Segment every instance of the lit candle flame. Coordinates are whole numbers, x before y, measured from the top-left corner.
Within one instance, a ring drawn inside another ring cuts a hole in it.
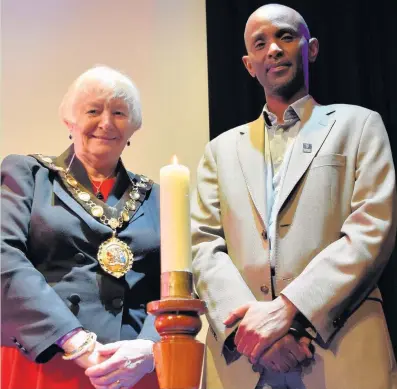
[[[174,165],[178,165],[178,159],[176,155],[175,154],[172,158],[172,164]]]

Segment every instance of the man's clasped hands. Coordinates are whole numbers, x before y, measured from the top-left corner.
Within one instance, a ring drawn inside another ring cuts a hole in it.
[[[224,323],[228,328],[234,326],[240,321],[234,338],[234,342],[239,353],[247,357],[252,365],[265,368],[277,372],[287,372],[297,367],[302,363],[313,359],[313,353],[311,350],[311,339],[305,336],[298,338],[289,332],[294,318],[297,313],[297,309],[285,296],[281,295],[274,300],[269,302],[251,302],[240,307],[231,312]]]

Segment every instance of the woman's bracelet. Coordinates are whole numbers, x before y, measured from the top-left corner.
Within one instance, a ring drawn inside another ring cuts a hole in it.
[[[73,360],[78,358],[84,354],[88,352],[90,352],[94,350],[96,342],[97,336],[95,333],[91,332],[87,332],[87,336],[86,339],[79,347],[72,351],[64,354],[62,358],[65,360]]]
[[[66,342],[68,340],[73,336],[79,332],[83,330],[85,330],[81,327],[77,327],[65,335],[60,338],[55,344],[61,348]]]

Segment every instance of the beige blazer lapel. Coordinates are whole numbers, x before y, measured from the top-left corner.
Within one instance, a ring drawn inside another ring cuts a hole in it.
[[[265,133],[264,128],[264,119],[262,114],[258,119],[246,125],[244,129],[240,130],[241,136],[237,141],[237,155],[248,190],[255,207],[267,230],[267,221],[265,183],[266,174],[264,152]]]
[[[303,125],[294,143],[285,173],[278,201],[278,211],[280,211],[294,188],[306,171],[327,137],[331,129],[336,121],[328,116],[335,110],[331,107],[315,105],[309,119]]]

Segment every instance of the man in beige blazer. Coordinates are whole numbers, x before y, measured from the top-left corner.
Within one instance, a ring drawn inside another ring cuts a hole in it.
[[[242,58],[248,71],[263,86],[267,103],[261,116],[253,122],[227,131],[208,144],[198,168],[197,189],[192,199],[193,268],[197,293],[206,302],[208,322],[206,380],[207,389],[390,389],[395,361],[376,283],[390,255],[396,236],[395,172],[388,138],[380,114],[358,106],[343,105],[319,106],[308,93],[308,67],[318,54],[318,41],[310,36],[306,23],[296,11],[284,6],[272,4],[259,8],[248,19],[244,36],[248,54]]]

